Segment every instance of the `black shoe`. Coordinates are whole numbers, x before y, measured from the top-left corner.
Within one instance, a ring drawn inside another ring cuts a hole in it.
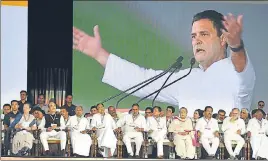
[[[45,156],[50,156],[50,151],[48,150],[47,149],[44,153]]]
[[[139,155],[135,155],[135,158],[138,159],[141,157]]]
[[[135,158],[129,154],[128,153],[128,158]]]
[[[63,157],[65,157],[65,150],[64,149],[60,151],[62,152],[59,154]]]

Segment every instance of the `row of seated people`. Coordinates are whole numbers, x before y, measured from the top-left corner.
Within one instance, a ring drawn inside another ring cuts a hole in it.
[[[183,159],[193,159],[198,151],[198,144],[200,143],[210,157],[215,157],[218,148],[219,149],[220,138],[221,134],[217,120],[212,117],[213,107],[207,106],[204,111],[204,117],[198,119],[195,124],[187,115],[187,108],[181,107],[179,113],[180,117],[172,117],[169,122],[164,118],[160,116],[162,109],[156,105],[153,109],[153,116],[145,117],[139,114],[139,105],[135,103],[132,107],[132,112],[117,120],[114,119],[110,114],[106,113],[102,103],[97,106],[98,113],[94,114],[90,120],[83,116],[83,109],[80,105],[76,107],[74,116],[68,116],[66,108],[61,109],[62,115],[56,113],[56,104],[52,102],[49,105],[50,114],[45,114],[44,117],[35,119],[30,113],[31,109],[30,104],[25,104],[23,108],[23,116],[15,126],[16,132],[12,141],[12,152],[15,154],[24,147],[31,149],[34,138],[30,130],[40,129],[41,133],[39,137],[46,155],[50,155],[48,140],[51,136],[60,139],[61,154],[65,156],[65,150],[67,137],[65,131],[70,131],[71,146],[75,155],[84,156],[89,156],[92,140],[91,136],[87,134],[95,131],[98,144],[99,150],[103,157],[110,157],[114,154],[117,147],[117,139],[116,134],[121,132],[123,135],[122,140],[126,147],[128,156],[133,157],[139,157],[141,147],[144,142],[143,132],[148,132],[150,136],[157,146],[157,158],[163,158],[163,144],[168,132],[173,134],[176,154]],[[231,159],[236,159],[246,141],[240,136],[246,133],[250,137],[250,141],[252,148],[252,158],[268,158],[264,150],[268,144],[267,138],[268,130],[267,120],[263,119],[263,114],[261,110],[257,110],[255,117],[250,120],[246,129],[245,122],[239,116],[239,109],[233,109],[230,117],[225,118],[222,125],[223,137],[223,141]],[[6,133],[5,140],[5,147],[9,144],[11,128],[4,124]],[[237,145],[234,152],[232,148],[232,141],[236,141]],[[134,140],[136,148],[134,152],[130,143]],[[37,108],[33,115],[39,112],[43,114],[42,110]]]

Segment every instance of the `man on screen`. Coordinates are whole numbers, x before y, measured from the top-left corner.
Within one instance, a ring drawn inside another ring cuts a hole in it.
[[[213,10],[207,10],[196,14],[193,18],[191,37],[194,57],[199,64],[199,68],[194,68],[189,76],[161,91],[157,99],[162,102],[166,102],[181,106],[189,107],[189,113],[192,114],[194,109],[201,109],[209,105],[215,108],[216,111],[222,109],[229,113],[233,107],[240,108],[245,107],[250,108],[252,97],[252,93],[255,83],[255,72],[248,56],[245,50],[242,38],[242,14],[236,18],[231,14],[225,16]],[[73,27],[73,48],[95,59],[105,68],[105,72],[102,81],[120,90],[124,90],[138,83],[154,76],[162,72],[149,69],[142,68],[117,56],[106,51],[102,46],[98,26],[94,26],[94,37],[90,36],[77,28]],[[134,96],[143,97],[153,92],[161,87],[168,75],[166,75],[135,93]],[[173,75],[167,83],[169,83],[188,73],[189,69],[185,69]],[[227,47],[230,46],[230,57],[227,57]]]

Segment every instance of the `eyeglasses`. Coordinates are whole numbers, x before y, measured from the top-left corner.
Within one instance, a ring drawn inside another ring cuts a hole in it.
[[[260,104],[257,106],[262,106],[263,108],[264,104]]]
[[[146,114],[150,114],[152,112],[145,112]]]

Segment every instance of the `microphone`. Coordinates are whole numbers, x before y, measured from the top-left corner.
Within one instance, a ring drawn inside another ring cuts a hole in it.
[[[157,90],[150,94],[140,99],[137,103],[138,104],[142,101],[158,92],[161,91],[161,90],[166,88],[167,87],[168,87],[173,84],[186,77],[191,73],[194,63],[195,65],[195,60],[193,57],[190,62],[191,66],[189,72],[183,76],[166,85],[162,87],[164,88]]]
[[[166,79],[165,81],[157,93],[152,102],[152,107],[154,107],[154,104],[155,100],[161,91],[162,89],[166,84],[169,79],[174,73],[176,70],[181,68],[182,67],[182,63],[179,63],[173,70]]]
[[[118,100],[115,107],[117,108],[119,103],[124,99],[130,95],[134,93],[139,90],[148,85],[154,81],[158,79],[164,75],[173,68],[179,66],[177,65],[178,63],[181,64],[181,62],[183,59],[183,57],[181,56],[177,59],[176,64],[172,65],[171,69],[165,71],[165,74],[162,75],[146,83],[140,87],[127,94]]]
[[[176,62],[171,65],[170,67],[159,74],[146,80],[131,87],[117,94],[106,99],[101,102],[101,104],[102,104],[121,95],[124,93],[125,93],[145,83],[151,81],[150,83],[156,80],[161,77],[167,73],[172,69],[179,63],[183,60],[183,57],[181,56],[178,58],[177,58]]]

